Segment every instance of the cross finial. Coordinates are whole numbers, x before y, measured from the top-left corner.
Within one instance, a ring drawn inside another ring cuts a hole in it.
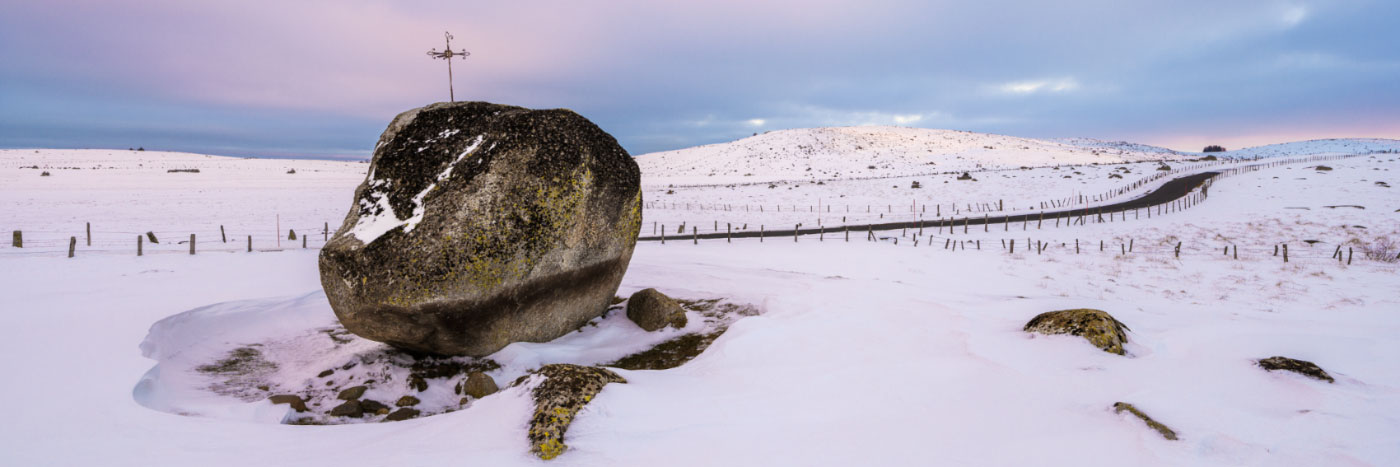
[[[444,33],[446,43],[446,47],[444,51],[440,52],[435,49],[430,50],[427,54],[434,59],[443,59],[448,62],[449,80],[449,89],[450,101],[455,102],[455,91],[453,91],[451,59],[455,57],[460,57],[464,59],[471,54],[464,50],[455,51],[451,49],[450,41],[454,38],[448,31]]]

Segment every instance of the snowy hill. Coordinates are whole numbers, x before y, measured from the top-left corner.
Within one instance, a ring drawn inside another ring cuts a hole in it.
[[[1098,163],[1114,163],[1177,159],[1195,156],[1152,146],[1084,139],[1064,140],[1046,140],[959,131],[897,127],[863,126],[780,130],[726,143],[641,155],[636,158],[648,183],[703,184],[752,183],[782,180],[825,180],[901,176],[955,171]]]
[[[1282,143],[1248,148],[1220,153],[1228,157],[1245,158],[1284,157],[1298,155],[1323,154],[1358,154],[1392,152],[1400,151],[1400,140],[1375,138],[1348,138],[1346,139],[1324,139]]]

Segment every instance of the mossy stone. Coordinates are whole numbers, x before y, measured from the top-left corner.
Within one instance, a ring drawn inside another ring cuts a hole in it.
[[[479,371],[475,371],[470,373],[462,386],[462,393],[473,398],[478,399],[493,394],[498,391],[498,387],[493,378]]]
[[[646,331],[655,331],[669,325],[678,328],[684,327],[687,323],[685,311],[678,302],[652,288],[648,288],[635,293],[629,298],[626,308],[626,314],[629,319]]]
[[[599,393],[607,383],[627,383],[624,379],[608,369],[567,364],[549,364],[519,379],[515,384],[523,384],[534,381],[539,382],[532,390],[532,398],[535,404],[535,409],[529,425],[528,435],[532,453],[545,460],[550,460],[562,454],[567,448],[564,442],[564,435],[577,413]]]
[[[1116,413],[1128,412],[1145,422],[1151,428],[1156,431],[1168,440],[1178,440],[1176,432],[1165,425],[1153,419],[1131,404],[1123,402],[1116,402],[1113,407]]]
[[[1125,331],[1128,327],[1104,311],[1091,309],[1072,309],[1042,313],[1030,320],[1024,327],[1024,331],[1050,335],[1059,334],[1068,334],[1083,337],[1095,346],[1109,353],[1124,355],[1123,344],[1128,341]]]
[[[1269,371],[1275,371],[1280,370],[1294,372],[1315,379],[1334,384],[1335,380],[1328,373],[1312,362],[1300,360],[1279,356],[1272,357],[1259,360],[1257,364],[1262,368]]]

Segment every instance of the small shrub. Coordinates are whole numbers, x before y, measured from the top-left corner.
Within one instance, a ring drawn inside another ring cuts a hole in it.
[[[1400,262],[1400,245],[1396,242],[1388,237],[1379,237],[1370,244],[1360,246],[1364,257],[1370,260],[1391,263]]]
[[[1222,146],[1218,145],[1209,145],[1204,148],[1202,152],[1226,152],[1226,148]]]

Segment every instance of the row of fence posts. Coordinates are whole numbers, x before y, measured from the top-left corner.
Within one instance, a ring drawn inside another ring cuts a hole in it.
[[[136,256],[144,256],[144,243],[148,240],[152,243],[159,243],[153,231],[149,231],[144,234],[137,234],[136,239]],[[12,248],[24,248],[23,230],[13,230],[12,235]],[[77,236],[70,236],[67,258],[72,258],[76,256]],[[197,252],[196,245],[196,234],[191,233],[188,242],[189,246],[188,253],[194,256]],[[92,246],[91,222],[87,222],[85,226],[86,246]],[[329,238],[328,221],[323,226],[323,241],[328,242]],[[227,237],[224,226],[220,224],[221,243],[227,243]],[[253,252],[252,235],[247,235],[247,252]],[[297,240],[297,235],[294,229],[289,229],[288,240]],[[303,249],[308,248],[308,235],[301,235]]]
[[[1208,198],[1208,189],[1215,180],[1211,178],[1199,186],[1200,190],[1169,202],[1156,205],[1158,216],[1181,211],[1194,206]],[[1257,164],[1231,168],[1224,171],[1221,176],[1250,172],[1292,163],[1324,161],[1356,156],[1313,156],[1304,158],[1275,161],[1265,164]],[[1065,221],[1063,226],[1088,225],[1090,215],[1099,223],[1105,222],[1103,208],[1085,208],[1077,215],[1068,212],[1052,216],[1055,222],[1055,227],[1061,227],[1061,220]],[[955,229],[958,219],[945,220],[940,216],[936,223],[940,235],[945,224],[950,235],[956,233]],[[1109,210],[1107,222],[1113,222],[1119,218],[1126,222],[1128,214],[1127,210]],[[1132,208],[1134,220],[1142,219],[1142,211],[1146,210],[1146,218],[1151,219],[1154,205],[1144,208]],[[1037,229],[1043,229],[1045,214],[1043,211],[1037,214]],[[1143,179],[1134,185],[1144,184],[1167,174],[1159,174]],[[985,232],[989,232],[990,220],[989,214],[984,213],[983,225]],[[969,232],[970,217],[962,218],[964,235]],[[1023,219],[1023,231],[1028,230],[1029,220],[1031,213],[1021,215]],[[1011,215],[1005,215],[1002,223],[1005,231],[1009,231]],[[732,240],[732,223],[727,223],[726,238],[727,242]],[[692,227],[693,243],[698,243],[698,231]],[[664,225],[661,225],[659,231],[661,235],[661,243],[665,244]],[[921,220],[916,221],[921,231],[928,221]],[[759,238],[761,243],[765,235],[761,225]],[[794,227],[794,237],[796,237],[801,224]],[[653,222],[654,234],[658,233],[657,222]],[[717,234],[718,221],[714,220],[714,230]],[[680,232],[684,231],[685,223],[680,226]],[[822,231],[818,234],[824,238],[824,225]],[[1117,191],[1131,190],[1125,187]],[[1090,198],[1098,199],[1097,195]]]

